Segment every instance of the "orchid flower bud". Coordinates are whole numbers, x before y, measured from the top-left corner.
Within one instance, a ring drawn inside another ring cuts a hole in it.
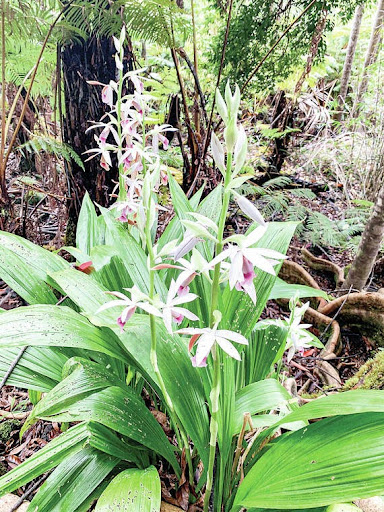
[[[119,70],[123,70],[123,65],[122,61],[121,61],[119,56],[117,52],[115,55],[115,60],[116,68]]]
[[[114,35],[113,38],[114,44],[116,51],[120,53],[121,45],[120,46],[120,42]]]
[[[237,141],[238,135],[238,130],[236,120],[235,118],[232,118],[226,127],[224,131],[224,136],[228,152],[232,153],[233,150]]]
[[[241,196],[235,192],[236,200],[239,206],[243,213],[262,226],[266,226],[266,223],[258,209],[247,199],[243,196]]]
[[[212,133],[211,146],[213,157],[216,164],[222,174],[225,175],[225,156],[224,149],[218,138],[215,133]]]
[[[228,110],[224,100],[219,90],[218,88],[216,91],[216,104],[217,110],[219,114],[222,118],[225,124],[226,123],[228,122]]]
[[[125,40],[126,36],[126,30],[124,25],[123,24],[121,31],[119,39],[120,45],[122,46]]]
[[[247,139],[245,131],[241,124],[238,131],[238,136],[235,147],[234,153],[235,173],[238,174],[243,167],[246,159],[247,153]]]

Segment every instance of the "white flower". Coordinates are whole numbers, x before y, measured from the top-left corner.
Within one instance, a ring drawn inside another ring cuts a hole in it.
[[[245,345],[248,345],[248,340],[240,334],[229,330],[217,330],[217,322],[213,328],[191,328],[181,329],[176,333],[190,335],[189,349],[190,351],[197,341],[197,347],[196,354],[192,361],[195,366],[203,366],[214,344],[216,343],[231,357],[237,360],[241,360],[241,357],[237,349],[232,345],[231,341]]]
[[[314,336],[305,329],[311,328],[311,324],[300,324],[301,320],[310,305],[309,301],[299,308],[294,306],[291,312],[290,318],[286,321],[288,325],[288,332],[286,344],[286,351],[288,348],[287,361],[290,362],[296,352],[303,353],[305,348],[308,348],[313,345],[314,340]]]
[[[117,323],[123,331],[125,325],[135,312],[137,308],[141,309],[152,315],[160,317],[162,316],[158,309],[149,303],[149,298],[144,294],[135,286],[129,289],[124,287],[124,289],[131,293],[131,298],[124,294],[119,292],[107,292],[108,294],[116,296],[119,300],[115,300],[108,302],[100,307],[97,312],[98,313],[107,309],[124,306],[124,309],[117,319]]]
[[[190,293],[183,294],[182,296],[178,296],[178,290],[180,286],[180,278],[176,282],[172,279],[167,296],[167,302],[161,305],[163,321],[169,333],[173,335],[172,326],[172,321],[180,325],[184,318],[194,321],[200,320],[197,316],[185,308],[180,307],[180,304],[191,302],[197,298],[197,295]]]

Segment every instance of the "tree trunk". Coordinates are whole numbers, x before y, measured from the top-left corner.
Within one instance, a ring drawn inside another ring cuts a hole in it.
[[[377,8],[370,39],[364,63],[363,74],[354,103],[353,116],[357,117],[359,113],[364,94],[365,94],[368,88],[370,72],[370,67],[376,62],[378,55],[382,29],[384,18],[384,0],[378,0]]]
[[[338,96],[339,107],[338,120],[341,121],[344,108],[345,101],[347,96],[348,87],[352,69],[352,66],[355,54],[360,31],[360,29],[364,11],[364,5],[362,4],[356,8],[352,29],[349,40],[341,79],[339,97]]]
[[[379,193],[372,213],[363,233],[356,256],[348,273],[346,280],[342,287],[348,289],[351,288],[361,290],[366,284],[375,263],[384,235],[384,187],[382,187]]]
[[[91,121],[98,121],[109,109],[101,100],[101,87],[87,84],[87,80],[96,80],[107,84],[111,80],[116,80],[116,69],[114,56],[116,52],[112,38],[91,36],[87,41],[71,43],[63,47],[61,54],[62,69],[64,88],[65,110],[63,122],[63,129],[64,141],[71,145],[81,158],[84,164],[85,172],[72,160],[69,174],[71,203],[69,207],[69,218],[76,222],[84,192],[88,191],[93,200],[104,206],[109,205],[109,196],[118,178],[118,168],[116,164],[107,172],[101,168],[98,157],[86,162],[88,155],[82,154],[87,150],[95,147],[94,132],[85,133],[87,128],[91,127]],[[132,69],[132,54],[128,50],[124,62],[126,69]]]

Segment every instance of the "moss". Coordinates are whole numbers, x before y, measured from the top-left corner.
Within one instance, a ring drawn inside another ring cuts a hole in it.
[[[365,389],[384,389],[384,351],[379,351],[374,358],[371,359],[366,362],[353,377],[346,381],[343,387],[343,390],[348,390],[356,388]]]
[[[21,421],[13,419],[9,420],[6,420],[1,423],[0,424],[0,442],[4,443],[8,441],[9,438],[12,431],[19,429],[21,425]]]
[[[0,477],[7,473],[7,470],[5,466],[0,462]]]

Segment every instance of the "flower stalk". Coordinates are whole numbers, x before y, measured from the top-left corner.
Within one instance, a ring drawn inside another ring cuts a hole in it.
[[[215,346],[212,347],[213,369],[213,378],[212,387],[210,395],[211,405],[210,434],[210,447],[206,489],[204,501],[204,512],[208,512],[213,485],[213,473],[216,453],[216,449],[218,429],[218,416],[220,389],[220,358]],[[215,247],[215,255],[220,254],[223,248],[223,242],[225,225],[230,199],[230,193],[229,184],[231,179],[232,165],[232,153],[228,152],[226,170],[224,181],[224,188],[223,203],[220,216],[217,237],[218,241]],[[214,266],[214,273],[212,285],[210,319],[212,328],[215,323],[215,313],[217,309],[220,286],[220,278],[221,260]]]

